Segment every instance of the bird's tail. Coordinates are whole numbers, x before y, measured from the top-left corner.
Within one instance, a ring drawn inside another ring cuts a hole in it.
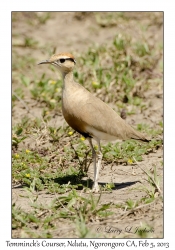
[[[145,135],[140,132],[133,129],[133,133],[132,134],[131,139],[140,140],[146,142],[152,141],[151,140],[151,139],[146,137]]]

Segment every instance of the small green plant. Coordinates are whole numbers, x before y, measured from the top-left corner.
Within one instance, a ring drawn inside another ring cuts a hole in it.
[[[24,40],[24,46],[27,47],[32,47],[32,48],[36,47],[36,46],[38,43],[39,42],[30,37],[26,37]]]
[[[137,43],[135,46],[135,50],[137,54],[141,57],[142,57],[150,53],[150,51],[149,47],[147,43],[142,43],[144,44]]]
[[[103,190],[106,191],[112,191],[113,187],[114,189],[115,187],[114,183],[108,183],[104,185]]]
[[[134,160],[142,171],[147,175],[148,179],[145,180],[148,182],[149,186],[146,186],[140,187],[140,189],[145,191],[147,195],[146,197],[142,198],[142,199],[145,203],[149,203],[155,200],[158,196],[158,194],[162,196],[162,191],[160,187],[160,177],[158,177],[157,172],[156,166],[154,166],[153,174],[152,174],[147,170],[146,170],[139,165],[139,162],[138,164],[135,158],[134,159]]]
[[[62,83],[59,79],[58,81],[45,79],[45,75],[42,75],[41,79],[40,80],[35,82],[32,89],[31,88],[31,93],[34,99],[38,100],[40,102],[45,102],[45,103],[49,109],[53,109],[56,107],[60,107],[61,105],[61,101],[60,103],[61,97],[61,87]]]
[[[126,201],[126,205],[125,209],[134,209],[136,206],[137,208],[138,202],[135,202],[131,199],[129,199]]]
[[[37,16],[40,24],[44,24],[51,18],[51,14],[49,12],[46,12],[42,13],[38,13]]]
[[[17,127],[14,131],[13,129],[12,140],[12,146],[16,147],[17,148],[19,144],[20,143],[26,139],[28,137],[26,136],[22,136],[23,128],[21,127]]]
[[[140,222],[141,225],[137,227],[136,227],[135,231],[136,235],[137,235],[141,238],[149,238],[149,236],[150,236],[153,231],[154,233],[154,229],[153,227],[148,225],[149,224],[141,223]]]

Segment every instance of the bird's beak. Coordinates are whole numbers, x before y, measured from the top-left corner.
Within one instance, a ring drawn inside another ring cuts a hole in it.
[[[51,63],[50,60],[45,60],[40,62],[39,61],[38,65],[43,64],[50,64]]]

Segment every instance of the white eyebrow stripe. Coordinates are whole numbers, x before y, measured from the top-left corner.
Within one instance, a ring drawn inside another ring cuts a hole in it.
[[[69,59],[74,60],[74,59],[68,56],[60,56],[60,59]]]

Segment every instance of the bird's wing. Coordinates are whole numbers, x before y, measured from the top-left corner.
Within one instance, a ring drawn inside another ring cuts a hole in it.
[[[133,132],[133,128],[128,125],[112,108],[99,99],[93,96],[93,99],[91,95],[91,98],[87,100],[80,105],[79,110],[76,115],[81,120],[90,127],[93,127],[94,129],[109,135],[114,136],[119,139],[126,139],[132,137]]]

